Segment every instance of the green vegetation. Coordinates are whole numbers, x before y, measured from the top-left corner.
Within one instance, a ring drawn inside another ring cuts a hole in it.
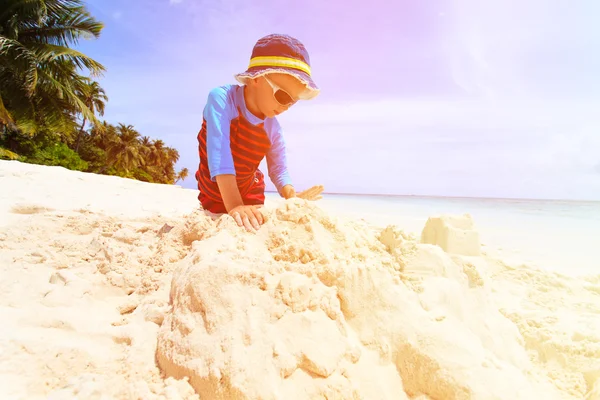
[[[172,184],[189,176],[186,168],[176,174],[174,167],[179,158],[178,152],[161,141],[143,137],[129,124],[112,125],[97,118],[103,115],[108,97],[95,79],[105,72],[105,66],[72,48],[83,38],[98,38],[104,25],[92,17],[81,0],[0,0],[0,115],[0,158],[45,165],[61,166],[69,169],[124,177],[151,182]]]

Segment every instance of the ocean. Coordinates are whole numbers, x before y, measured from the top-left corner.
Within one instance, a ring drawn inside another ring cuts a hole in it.
[[[498,256],[512,263],[524,263],[540,268],[553,270],[568,275],[600,275],[600,202],[543,200],[469,198],[325,194],[318,204],[330,213],[363,219],[378,226],[395,225],[406,231],[414,233],[419,236],[429,216],[443,214],[462,214],[469,213],[473,218],[486,253]],[[269,193],[268,198],[278,198],[277,194]]]

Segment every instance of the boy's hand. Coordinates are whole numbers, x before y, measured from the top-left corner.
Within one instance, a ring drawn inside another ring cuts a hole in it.
[[[287,185],[282,188],[281,193],[284,198],[287,199],[295,197],[302,198],[302,199],[315,201],[316,200],[322,199],[321,193],[324,191],[324,187],[321,185],[317,185],[310,188],[300,193],[296,193],[294,187],[290,185]]]
[[[260,211],[257,206],[240,205],[230,210],[228,214],[234,218],[237,223],[240,227],[244,226],[250,232],[258,230],[265,221],[264,217]]]
[[[291,185],[286,185],[282,188],[281,193],[282,197],[283,197],[286,199],[288,199],[296,197],[296,193],[294,187]]]
[[[314,201],[321,199],[322,199],[321,193],[324,191],[324,187],[321,185],[317,185],[297,194],[297,197],[307,200],[311,200]]]

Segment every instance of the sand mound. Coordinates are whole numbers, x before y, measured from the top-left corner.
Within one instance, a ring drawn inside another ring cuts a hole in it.
[[[203,399],[312,399],[318,398],[361,399],[394,399],[421,396],[438,399],[500,399],[565,398],[530,360],[523,337],[513,322],[502,314],[492,297],[487,273],[462,259],[454,260],[437,246],[417,243],[391,227],[381,232],[356,223],[336,221],[313,206],[291,201],[271,214],[267,225],[256,235],[241,232],[227,216],[206,234],[202,241],[194,242],[189,253],[175,271],[170,294],[171,310],[167,314],[159,332],[157,354],[159,365],[168,375],[178,378],[189,376],[191,384]],[[465,241],[462,247],[473,248]]]

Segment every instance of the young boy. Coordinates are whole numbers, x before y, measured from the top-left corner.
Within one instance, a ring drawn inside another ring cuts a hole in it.
[[[317,96],[320,88],[312,81],[309,56],[304,46],[298,40],[287,35],[272,34],[259,39],[254,47],[248,69],[234,76],[241,85],[228,85],[215,88],[210,93],[204,110],[202,127],[198,135],[200,164],[195,175],[200,193],[198,197],[204,209],[214,213],[228,213],[236,219],[238,225],[256,229],[265,221],[258,208],[264,204],[265,194],[264,174],[257,167],[266,156],[269,176],[283,198],[301,197],[316,199],[323,189],[321,185],[296,195],[287,167],[285,144],[280,125],[275,117],[288,109],[300,99],[307,100]]]

